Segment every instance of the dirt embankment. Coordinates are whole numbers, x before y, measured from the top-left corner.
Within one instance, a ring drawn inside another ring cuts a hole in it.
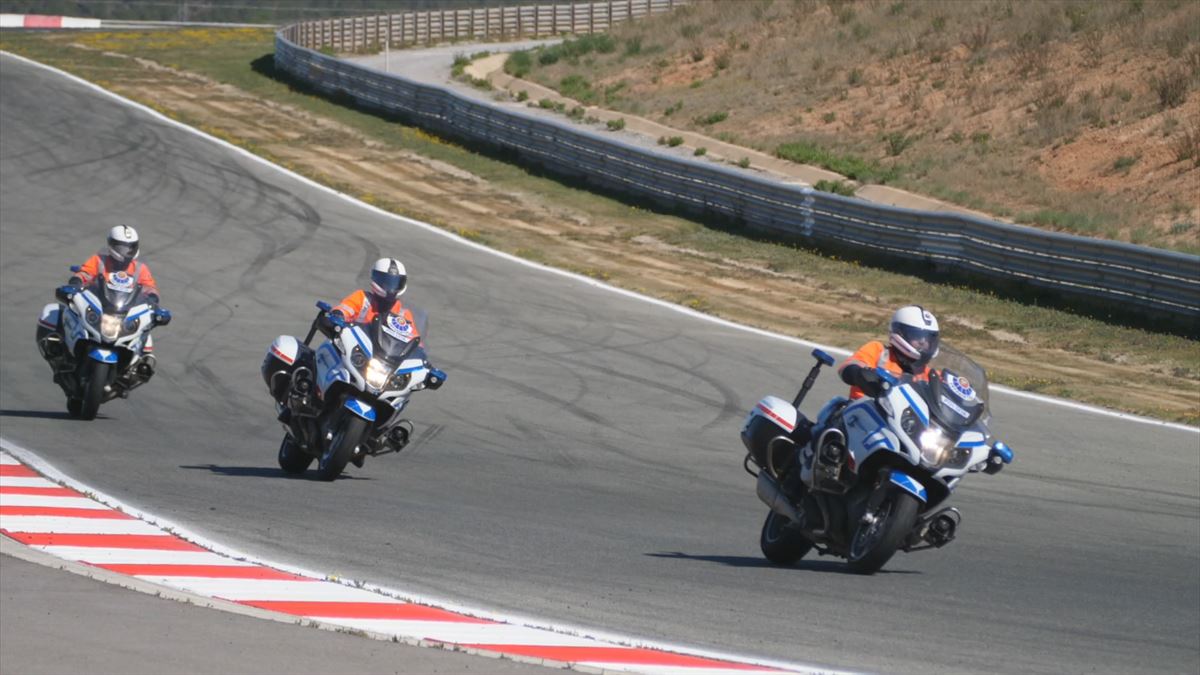
[[[871,184],[885,183],[1004,218],[1046,228],[1194,252],[1200,251],[1200,3],[1048,0],[1022,3],[992,0],[884,2],[830,1],[701,2],[675,12],[620,26],[608,35],[534,53],[508,70],[590,105],[639,116],[684,131],[822,166]]]

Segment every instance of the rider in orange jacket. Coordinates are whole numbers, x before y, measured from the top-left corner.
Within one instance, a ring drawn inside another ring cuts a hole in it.
[[[159,295],[156,283],[147,264],[137,261],[139,254],[139,238],[135,229],[126,225],[119,225],[110,230],[107,240],[107,249],[91,256],[70,279],[67,284],[80,288],[89,285],[97,278],[115,272],[123,272],[140,285],[147,302],[156,307],[159,305]]]
[[[404,307],[399,298],[407,289],[407,276],[405,267],[401,262],[393,258],[381,258],[374,264],[371,274],[371,288],[367,291],[360,289],[353,292],[342,300],[329,312],[330,316],[324,319],[325,329],[335,322],[364,324],[372,322],[379,314],[394,314],[400,316],[411,330],[413,338],[420,337],[411,311]]]
[[[881,367],[898,377],[908,373],[916,380],[928,380],[930,373],[929,362],[939,351],[939,330],[937,321],[933,314],[921,307],[913,305],[900,308],[893,314],[889,334],[889,343],[886,347],[881,341],[869,341],[842,363],[839,369],[843,381],[851,386],[850,395],[851,400],[869,396],[877,396],[880,392],[881,379],[875,369]]]

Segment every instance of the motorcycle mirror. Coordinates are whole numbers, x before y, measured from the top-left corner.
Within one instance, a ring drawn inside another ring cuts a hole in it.
[[[153,314],[156,325],[165,326],[171,322],[172,317],[171,313],[165,309],[156,309]]]
[[[826,366],[832,366],[834,363],[834,359],[827,353],[820,349],[814,349],[811,354],[815,358],[821,363]]]
[[[55,293],[56,300],[64,304],[70,304],[70,296],[67,290],[68,286],[56,288]]]
[[[317,301],[316,306],[318,308],[325,312],[329,312],[332,308],[327,302],[323,301]]]

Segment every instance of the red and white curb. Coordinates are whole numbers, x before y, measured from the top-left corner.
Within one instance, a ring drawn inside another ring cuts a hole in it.
[[[0,28],[53,29],[79,29],[98,28],[102,25],[100,19],[44,15],[10,14],[0,14]]]
[[[408,643],[444,647],[552,666],[595,672],[685,673],[698,675],[831,672],[806,666],[652,645],[632,639],[608,639],[450,609],[360,584],[325,578],[214,551],[212,545],[203,546],[155,523],[159,520],[101,496],[66,477],[28,451],[5,441],[3,445],[26,461],[0,450],[0,534],[34,549],[65,559],[201,596],[283,614],[320,625],[353,629]]]

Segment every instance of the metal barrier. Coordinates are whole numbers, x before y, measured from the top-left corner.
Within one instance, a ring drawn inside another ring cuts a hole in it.
[[[387,45],[398,47],[462,40],[500,40],[557,35],[565,33],[578,34],[605,32],[616,24],[671,10],[686,4],[690,0],[602,0],[604,1],[478,8],[413,11],[386,15],[353,17],[311,21],[288,26],[282,30],[289,41],[317,51],[326,48],[339,52],[377,51]]]
[[[326,94],[354,100],[357,105],[402,118],[437,133],[504,150],[552,172],[608,190],[617,191],[698,216],[721,216],[763,231],[820,244],[867,249],[883,257],[932,263],[937,269],[964,272],[972,276],[1031,285],[1063,296],[1089,298],[1129,313],[1173,317],[1194,328],[1200,315],[1200,256],[1047,231],[946,212],[925,212],[879,205],[777,181],[733,168],[631,145],[614,136],[562,121],[542,118],[328,56],[298,45],[294,36],[310,35],[310,24],[329,25],[329,20],[289,26],[275,34],[275,66],[296,80]],[[670,0],[615,0],[609,5],[618,6],[633,2],[666,7]]]

